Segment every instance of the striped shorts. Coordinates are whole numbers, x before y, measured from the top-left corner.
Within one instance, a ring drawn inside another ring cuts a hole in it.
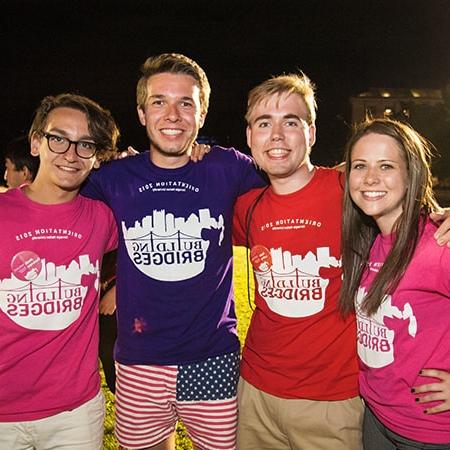
[[[239,376],[239,352],[233,352],[199,362],[174,366],[124,365],[117,363],[116,402],[116,436],[120,445],[129,449],[139,449],[153,446],[163,441],[173,433],[178,419],[182,420],[196,448],[204,450],[234,450],[236,445],[237,413],[237,384]]]

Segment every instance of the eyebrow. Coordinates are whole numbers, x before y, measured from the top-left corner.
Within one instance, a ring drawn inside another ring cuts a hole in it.
[[[380,159],[376,160],[377,163],[384,162],[398,163],[399,162],[394,160],[388,159]],[[351,159],[351,162],[361,161],[365,162],[368,160],[364,158],[354,158],[356,159]]]
[[[290,113],[283,116],[283,119],[296,119],[300,121],[306,121],[306,119],[304,119],[295,114]],[[273,116],[269,114],[264,114],[255,118],[254,121],[255,122],[262,120],[264,120],[271,119]]]
[[[51,134],[56,133],[57,133],[62,135],[68,139],[70,139],[67,132],[65,130],[57,128],[52,128],[44,132]],[[78,141],[83,141],[90,140],[95,141],[95,140],[92,136],[88,135],[84,135],[86,136],[82,136]]]
[[[148,96],[148,99],[162,99],[168,96],[164,94],[154,94]],[[188,100],[194,102],[194,100],[192,97],[188,96],[184,96],[179,99],[184,100]]]

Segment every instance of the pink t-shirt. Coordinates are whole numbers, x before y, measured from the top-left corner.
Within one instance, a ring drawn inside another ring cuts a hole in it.
[[[415,402],[415,395],[410,392],[411,387],[433,382],[438,380],[419,376],[419,371],[425,367],[450,371],[450,248],[438,246],[433,236],[436,226],[428,222],[420,239],[413,258],[393,295],[388,295],[375,315],[370,317],[357,310],[358,342],[358,352],[360,360],[360,391],[367,404],[382,423],[397,434],[416,441],[431,443],[450,443],[450,412],[435,414],[424,414],[424,409],[437,403],[423,405]],[[357,296],[357,309],[389,252],[392,245],[392,237],[379,235],[374,243],[370,255],[368,268]]]
[[[98,356],[98,311],[99,273],[103,254],[117,246],[117,229],[111,212],[104,204],[79,196],[67,203],[55,205],[45,205],[36,203],[27,198],[19,188],[0,195],[0,207],[2,228],[0,238],[0,415],[0,422],[36,420],[78,407],[95,396],[99,389]]]

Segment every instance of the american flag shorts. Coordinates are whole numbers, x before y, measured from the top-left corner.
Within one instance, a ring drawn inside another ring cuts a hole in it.
[[[237,421],[237,386],[239,375],[239,351],[223,355],[211,357],[203,361],[175,366],[124,365],[117,363],[116,402],[116,436],[121,446],[131,449],[139,449],[156,445],[170,436],[174,430],[178,419],[182,420],[196,448],[207,450],[235,450]]]

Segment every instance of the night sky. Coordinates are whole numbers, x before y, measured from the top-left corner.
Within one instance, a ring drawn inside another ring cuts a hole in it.
[[[246,151],[244,114],[247,91],[269,76],[301,69],[316,83],[318,90],[318,140],[313,151],[313,161],[320,164],[331,164],[340,159],[350,120],[349,97],[372,87],[402,87],[441,88],[450,82],[450,2],[446,0],[374,0],[343,1],[311,0],[228,0],[146,0],[100,1],[82,2],[75,0],[3,0],[1,4],[2,82],[2,114],[0,138],[1,145],[29,128],[35,107],[45,95],[71,91],[87,95],[111,110],[122,131],[121,146],[133,145],[142,150],[148,145],[145,134],[138,123],[135,111],[135,87],[141,64],[148,56],[164,52],[181,52],[194,59],[205,69],[212,87],[211,106],[202,134],[213,137],[222,145],[232,145]]]

